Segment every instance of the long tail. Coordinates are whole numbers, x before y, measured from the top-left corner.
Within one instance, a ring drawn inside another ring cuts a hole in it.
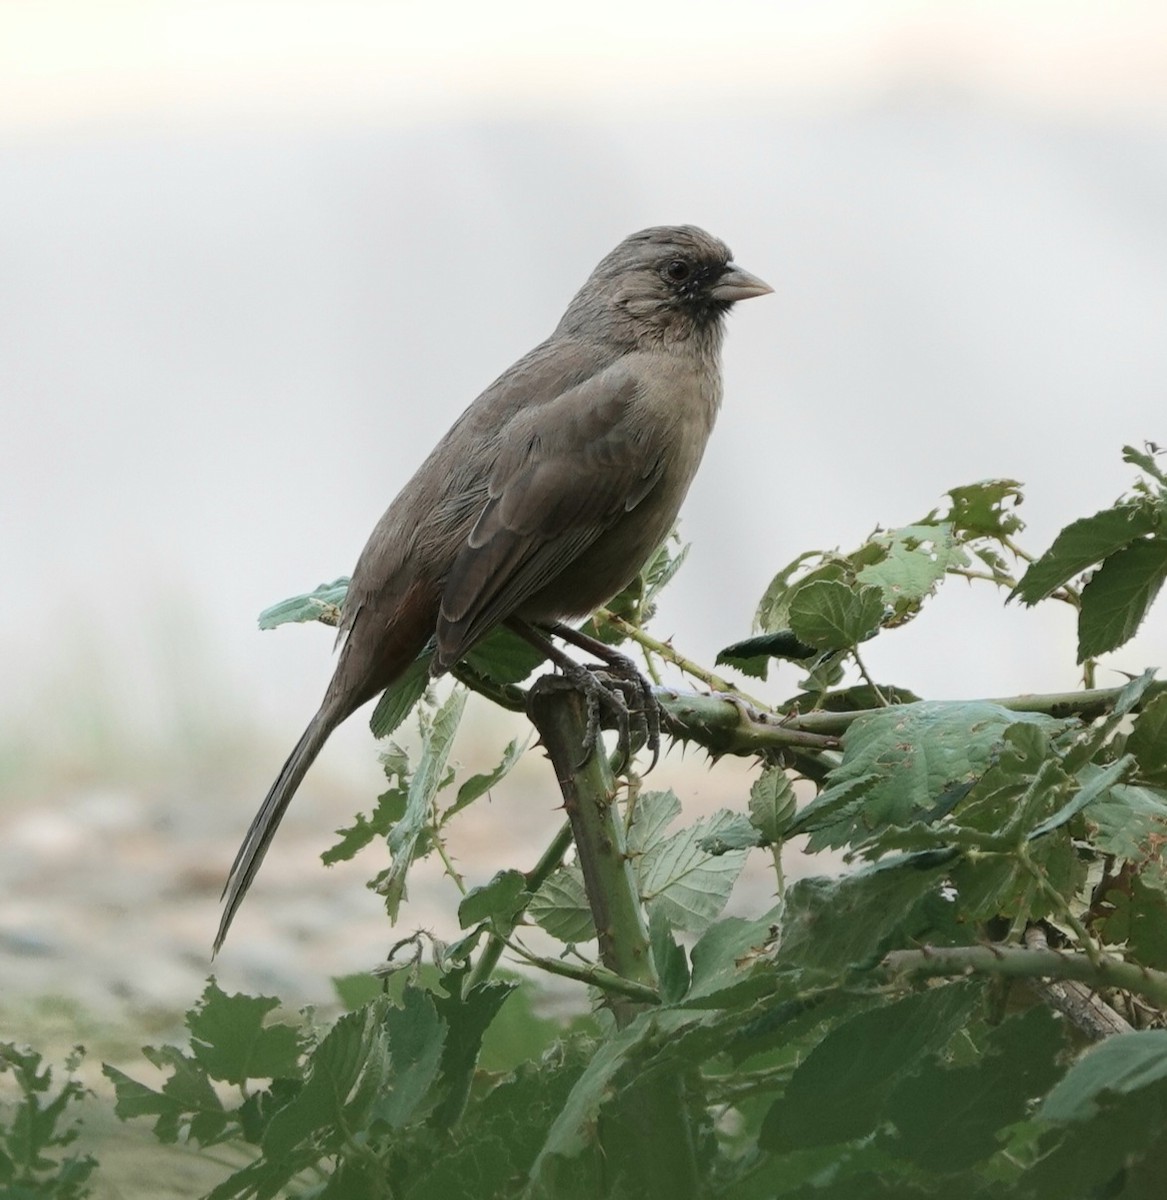
[[[325,705],[312,719],[282,768],[256,815],[235,858],[223,892],[226,903],[214,944],[214,954],[220,950],[234,917],[254,878],[292,798],[331,733],[341,719]]]

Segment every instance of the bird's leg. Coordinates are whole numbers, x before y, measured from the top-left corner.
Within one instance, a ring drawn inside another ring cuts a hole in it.
[[[535,627],[517,618],[511,618],[507,623],[515,632],[544,652],[579,688],[587,700],[588,716],[585,756],[593,751],[598,736],[600,708],[606,708],[615,720],[621,759],[618,770],[623,770],[631,760],[631,719],[635,717],[638,729],[652,753],[651,770],[659,759],[661,719],[659,703],[651,687],[628,657],[602,642],[561,623],[556,623]],[[604,662],[607,670],[599,675],[572,659],[549,640],[548,633],[567,641]]]
[[[640,705],[635,711],[645,727],[646,743],[652,754],[652,760],[646,773],[654,768],[659,758],[661,735],[661,710],[659,701],[649,682],[629,657],[605,643],[561,622],[548,626],[549,632],[602,660],[607,665],[612,676],[632,686]]]

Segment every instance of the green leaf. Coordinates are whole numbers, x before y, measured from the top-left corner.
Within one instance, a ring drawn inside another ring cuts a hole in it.
[[[781,1151],[840,1142],[867,1135],[879,1124],[887,1096],[901,1078],[919,1069],[926,1058],[941,1049],[965,1026],[984,992],[982,985],[962,983],[935,988],[865,1011],[835,1027],[814,1047],[796,1069],[782,1097],[772,1105],[759,1133],[759,1146]]]
[[[1091,829],[1093,842],[1100,851],[1132,863],[1143,873],[1157,866],[1160,876],[1163,871],[1162,850],[1167,843],[1167,795],[1154,789],[1119,784],[1097,800],[1086,815],[1087,826]]]
[[[852,969],[873,967],[892,946],[901,946],[914,939],[925,940],[935,920],[929,908],[938,898],[948,873],[942,856],[890,858],[837,880],[815,877],[799,880],[789,889],[783,914],[777,964],[781,969],[802,968],[814,970],[833,978]]]
[[[1043,836],[1062,826],[1079,812],[1108,792],[1129,773],[1134,764],[1133,756],[1126,755],[1105,768],[1092,773],[1087,781],[1080,785],[1070,801],[1049,817],[1034,827],[1027,836],[1032,840]]]
[[[1118,648],[1134,636],[1167,577],[1167,537],[1137,541],[1109,555],[1082,590],[1079,620],[1078,663]]]
[[[289,622],[322,621],[333,626],[339,623],[340,612],[349,584],[349,577],[340,577],[332,582],[320,585],[311,592],[293,597],[278,603],[264,610],[259,616],[259,629],[268,630]]]
[[[464,661],[471,670],[496,684],[518,683],[532,674],[545,659],[543,653],[509,629],[497,628],[467,653]]]
[[[369,971],[362,971],[340,976],[332,977],[331,981],[338,1000],[345,1010],[352,1011],[362,1008],[384,994],[385,982]]]
[[[1139,467],[1161,486],[1167,488],[1167,475],[1159,467],[1154,457],[1163,454],[1163,449],[1153,443],[1147,442],[1145,451],[1140,451],[1129,445],[1123,446],[1123,461]]]
[[[790,601],[795,592],[815,579],[843,580],[848,572],[847,564],[837,556],[816,551],[803,553],[776,575],[768,586],[755,615],[755,626],[766,634],[790,629]],[[805,571],[801,579],[794,582],[795,577],[813,560],[816,564]]]
[[[431,993],[408,985],[403,992],[401,1007],[392,1006],[385,1011],[384,1022],[388,1037],[391,1072],[389,1083],[375,1102],[373,1116],[398,1129],[404,1127],[422,1106],[438,1076],[447,1032],[445,1023],[439,1016]]]
[[[427,652],[416,659],[382,694],[371,715],[369,725],[376,738],[386,737],[398,728],[425,694],[430,682],[430,668],[432,661],[432,652]]]
[[[550,935],[558,940],[570,945],[588,942],[596,936],[592,915],[587,899],[582,874],[578,866],[560,867],[547,878],[532,898],[527,909],[528,916]]]
[[[512,739],[508,744],[498,765],[489,772],[474,775],[460,786],[455,801],[442,814],[443,823],[451,817],[488,792],[508,774],[526,751],[529,739],[524,739],[521,743],[516,739]]]
[[[522,911],[531,897],[527,890],[525,876],[516,869],[499,871],[488,884],[472,889],[462,900],[458,909],[460,928],[466,929],[483,921],[490,921],[498,931],[507,936],[512,928],[516,915]]]
[[[240,994],[228,995],[221,991],[213,979],[208,982],[198,1006],[188,1016],[193,1055],[212,1079],[240,1085],[249,1080],[295,1074],[303,1046],[301,1037],[297,1030],[287,1025],[266,1025],[267,1016],[279,1007],[280,1001],[275,997],[254,997]]]
[[[1000,539],[1010,536],[1023,528],[1023,523],[1013,510],[1023,499],[1018,481],[998,478],[951,489],[947,494],[951,499],[950,509],[946,518],[958,532],[974,536]]]
[[[883,603],[900,617],[917,609],[922,601],[935,590],[936,586],[952,566],[967,566],[968,557],[957,543],[950,526],[942,523],[931,525],[915,525],[872,535],[867,545],[881,553],[882,557],[859,570],[856,575],[858,583],[878,586]],[[876,622],[882,618],[882,610]]]
[[[672,790],[643,792],[636,799],[630,826],[627,832],[626,852],[634,859],[664,840],[666,827],[682,812],[681,802]]]
[[[876,711],[855,720],[843,736],[843,762],[829,775],[826,789],[798,814],[788,834],[818,831],[810,844],[811,850],[857,841],[886,826],[908,826],[930,814],[937,802],[955,787],[977,781],[997,755],[1009,727],[1029,725],[1051,733],[1065,728],[1065,723],[1040,714],[1017,713],[985,701],[964,702],[924,702]]]
[[[1109,912],[1101,928],[1106,943],[1124,947],[1124,958],[1136,961],[1142,966],[1160,970],[1167,969],[1167,892],[1161,875],[1152,882],[1143,876],[1135,874],[1107,891],[1103,897]]]
[[[652,1037],[655,1028],[650,1014],[645,1014],[632,1022],[629,1026],[602,1042],[575,1084],[550,1129],[531,1170],[532,1194],[540,1196],[559,1196],[563,1192],[548,1181],[569,1163],[578,1158],[594,1138],[601,1107],[610,1098],[615,1079],[638,1048]]]
[[[441,1058],[441,1081],[444,1095],[431,1120],[438,1129],[448,1130],[457,1122],[463,1113],[486,1031],[518,984],[495,979],[473,986],[463,995],[455,988],[449,996],[435,995],[434,1001],[438,1014],[445,1022],[448,1030]],[[450,987],[451,979],[448,974],[443,980],[443,986]]]
[[[771,982],[774,975],[773,950],[781,909],[776,907],[753,921],[732,917],[722,919],[711,925],[699,938],[691,950],[692,974],[685,1006],[704,1006],[742,984],[755,971],[765,974]]]
[[[1085,1054],[1046,1097],[1038,1114],[1046,1121],[1077,1122],[1088,1120],[1098,1113],[1100,1103],[1106,1093],[1131,1094],[1167,1078],[1167,1030],[1148,1030],[1108,1038]]]
[[[734,814],[732,821],[719,826],[715,834],[702,837],[698,843],[699,849],[713,856],[723,855],[731,851],[755,848],[763,844],[764,840],[761,834],[746,817],[740,814]]]
[[[690,549],[689,543],[682,543],[676,527],[670,536],[654,553],[642,569],[640,574],[644,584],[644,605],[651,606],[661,591],[669,584],[686,560]],[[674,545],[678,548],[673,550]]]
[[[954,1067],[934,1058],[899,1082],[888,1100],[887,1115],[897,1128],[896,1153],[907,1156],[924,1169],[942,1176],[988,1158],[999,1150],[1004,1129],[1027,1116],[1032,1098],[1052,1086],[1062,1073],[1058,1058],[1064,1047],[1064,1028],[1048,1009],[1037,1007],[1011,1017],[989,1031],[982,1054],[966,1065]]]
[[[714,855],[700,847],[703,840],[716,837],[722,829],[733,824],[736,816],[727,810],[722,810],[690,827],[652,844],[636,862],[639,890],[650,914],[658,907],[674,928],[699,933],[720,914],[744,865],[747,851],[740,850]]]
[[[1167,785],[1167,692],[1162,692],[1151,699],[1135,719],[1133,728],[1126,742],[1126,750],[1136,758],[1138,765],[1138,774],[1143,781],[1158,785]]]
[[[57,1150],[76,1141],[82,1123],[73,1116],[74,1106],[92,1093],[73,1076],[84,1055],[83,1048],[77,1045],[64,1062],[68,1076],[53,1095],[53,1068],[45,1066],[40,1052],[8,1042],[0,1042],[0,1077],[11,1075],[11,1079],[4,1079],[0,1107],[0,1193],[15,1200],[80,1200],[92,1194],[86,1183],[98,1163],[91,1155],[57,1157]]]
[[[408,782],[406,778],[403,784],[389,789],[378,797],[377,805],[371,818],[367,818],[362,814],[357,814],[352,825],[338,830],[341,839],[322,854],[321,859],[324,865],[329,866],[341,861],[347,861],[377,837],[384,837],[404,815],[408,798]]]
[[[759,635],[736,642],[719,651],[716,660],[716,665],[728,665],[755,677],[766,678],[766,662],[772,657],[801,662],[814,658],[819,653],[816,649],[798,640],[790,630],[785,629]]]
[[[159,1071],[170,1073],[161,1090],[157,1091],[139,1083],[106,1063],[102,1071],[114,1084],[117,1097],[115,1111],[122,1120],[138,1116],[157,1116],[153,1134],[162,1143],[175,1143],[184,1132],[204,1146],[221,1139],[229,1119],[202,1065],[173,1046],[160,1047],[143,1047],[143,1054]]]
[[[363,1010],[342,1015],[311,1054],[303,1088],[271,1119],[263,1138],[263,1150],[268,1161],[277,1162],[290,1156],[302,1143],[320,1133],[319,1152],[323,1154],[340,1143],[344,1129],[351,1133],[364,1126],[368,1110],[385,1085],[389,1062],[387,1039],[383,1026],[385,1003],[376,1001]],[[373,1086],[360,1088],[365,1079]]]
[[[1029,606],[1045,598],[1077,575],[1140,538],[1154,532],[1158,523],[1158,516],[1152,508],[1142,503],[1129,502],[1101,511],[1090,517],[1075,521],[1060,532],[1049,549],[1029,566],[1013,594]]]
[[[658,908],[651,915],[649,924],[650,946],[660,986],[661,997],[666,1004],[675,1003],[683,998],[689,987],[690,973],[684,949],[676,942],[667,916]]]
[[[391,920],[396,920],[405,891],[406,874],[431,823],[433,800],[442,782],[453,741],[465,704],[466,692],[456,688],[435,715],[431,724],[422,722],[423,745],[417,767],[409,783],[405,812],[389,832],[388,843],[392,859],[392,866],[377,878],[376,889],[385,899],[386,908]]]
[[[884,601],[881,589],[870,585],[854,589],[839,581],[819,580],[799,587],[790,601],[790,628],[798,639],[820,650],[842,650],[854,647],[877,632],[884,617]]]
[[[776,843],[784,837],[796,809],[797,802],[792,785],[785,771],[778,767],[769,767],[756,779],[751,787],[749,802],[750,823],[761,835],[764,843]]]
[[[540,1063],[524,1063],[512,1075],[484,1094],[480,1104],[471,1105],[455,1139],[445,1139],[419,1163],[416,1182],[408,1189],[408,1200],[514,1200],[551,1126],[586,1063],[584,1053],[571,1042]],[[573,1163],[577,1179],[583,1163]]]

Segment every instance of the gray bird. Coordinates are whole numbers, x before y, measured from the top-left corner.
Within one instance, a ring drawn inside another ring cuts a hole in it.
[[[694,226],[652,227],[629,236],[601,261],[572,301],[551,336],[508,369],[464,411],[384,513],[360,555],[344,602],[339,634],[343,647],[322,703],[275,780],[239,849],[224,890],[226,904],[214,946],[217,953],[292,797],[333,729],[392,683],[433,642],[432,674],[442,675],[493,629],[507,621],[524,633],[588,615],[627,586],[671,530],[711,433],[722,397],[720,358],[724,316],[735,302],[771,292],[771,287],[734,264],[726,244]]]

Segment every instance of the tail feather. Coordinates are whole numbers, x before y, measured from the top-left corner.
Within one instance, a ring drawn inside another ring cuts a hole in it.
[[[233,863],[222,896],[226,902],[213,949],[215,954],[220,950],[236,913],[254,878],[292,798],[337,723],[336,718],[322,708],[311,721],[288,758],[253,820]]]

